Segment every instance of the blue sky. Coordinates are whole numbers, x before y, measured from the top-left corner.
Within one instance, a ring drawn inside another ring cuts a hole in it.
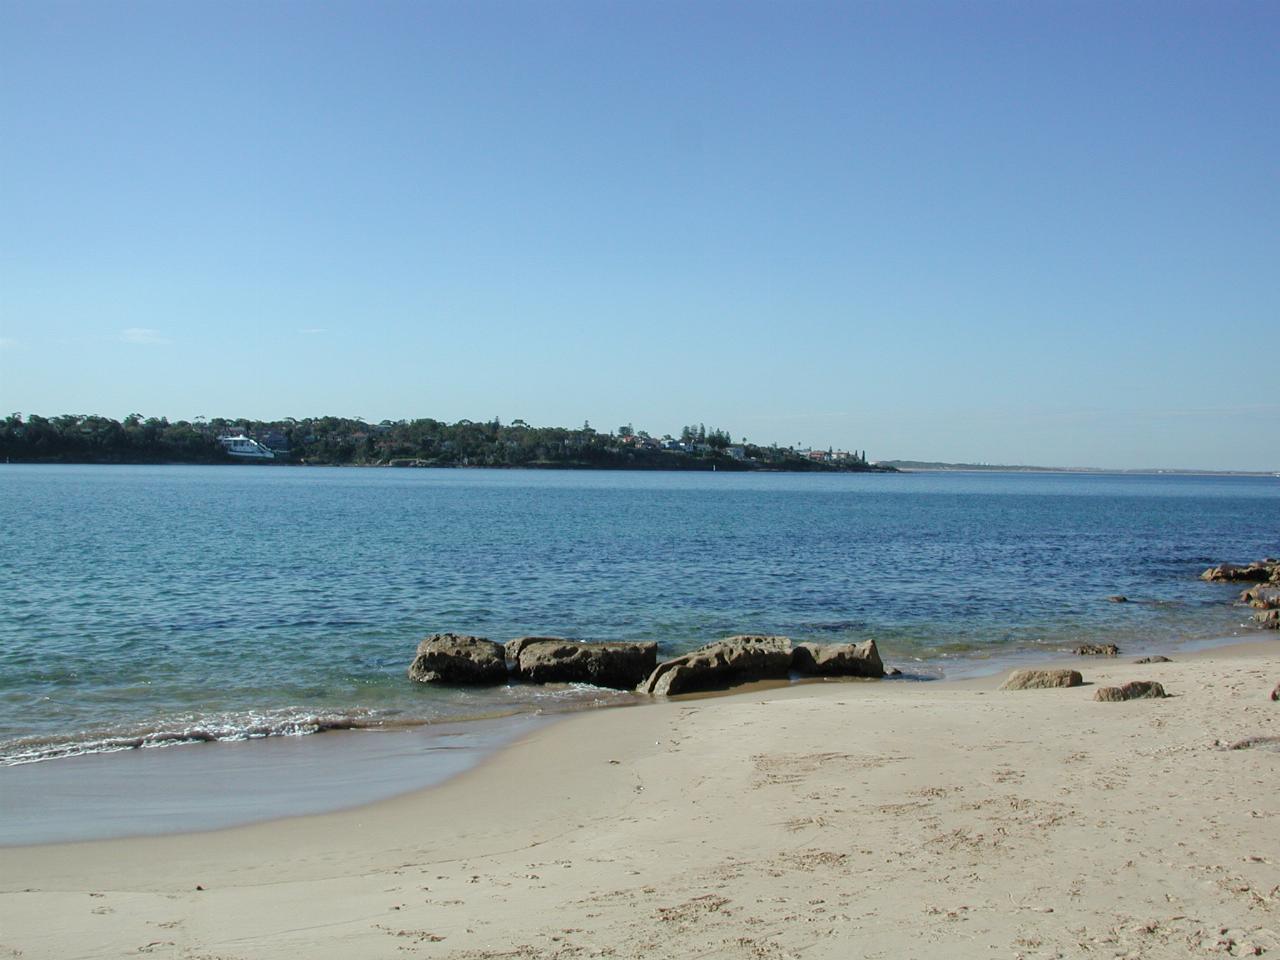
[[[871,457],[1078,465],[1280,469],[1274,339],[1280,301],[1280,5],[1273,3],[922,3],[498,2],[0,2],[0,405],[4,412],[257,416],[466,417],[671,432],[698,420],[759,442],[866,448]]]

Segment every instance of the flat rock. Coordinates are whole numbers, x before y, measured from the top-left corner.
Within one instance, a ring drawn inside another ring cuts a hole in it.
[[[792,646],[789,637],[740,635],[711,643],[682,656],[660,663],[638,688],[638,692],[656,695],[669,695],[717,688],[760,679],[785,678],[789,675],[792,658]]]
[[[450,633],[431,635],[419,643],[415,658],[408,669],[410,679],[425,683],[468,684],[490,684],[506,682],[507,676],[506,660],[503,646],[486,638]]]
[[[1172,662],[1170,658],[1160,655],[1156,655],[1139,658],[1134,661],[1135,664],[1142,664],[1165,663]]]
[[[1108,702],[1132,700],[1134,699],[1163,698],[1167,696],[1161,684],[1154,681],[1131,681],[1120,686],[1099,688],[1095,693],[1094,700]]]
[[[1078,671],[1063,669],[1022,669],[1012,673],[1000,689],[1005,690],[1016,690],[1080,686],[1083,682],[1082,676]]]
[[[1116,644],[1109,644],[1087,643],[1074,648],[1073,653],[1082,656],[1117,656],[1120,650]]]
[[[657,645],[653,642],[626,642],[582,643],[565,640],[522,638],[528,640],[518,648],[516,673],[522,679],[537,683],[582,683],[618,689],[633,689],[654,671],[657,664]]]
[[[791,669],[803,675],[884,678],[886,672],[874,640],[868,640],[858,644],[853,643],[825,645],[807,643],[798,645],[794,648]]]

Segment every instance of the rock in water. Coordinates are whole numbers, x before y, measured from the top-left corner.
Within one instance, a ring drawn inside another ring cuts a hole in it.
[[[1089,643],[1076,647],[1073,652],[1077,655],[1086,656],[1117,656],[1120,650],[1116,644],[1105,644]]]
[[[1014,671],[1002,686],[1001,690],[1015,690],[1080,686],[1083,682],[1082,676],[1078,671],[1062,669],[1024,669]]]
[[[792,649],[789,637],[741,635],[714,642],[680,657],[660,663],[638,688],[638,692],[656,695],[669,695],[711,689],[754,680],[788,677],[792,658]]]
[[[1270,558],[1245,565],[1240,565],[1227,563],[1207,569],[1201,575],[1201,579],[1212,582],[1275,582],[1280,580],[1280,561]]]
[[[1250,606],[1261,610],[1280,609],[1280,586],[1272,585],[1258,585],[1245,590],[1240,594],[1240,600]]]
[[[521,678],[536,683],[563,682],[577,682],[618,689],[633,689],[655,670],[657,646],[654,642],[632,643],[615,642],[586,644],[566,640],[536,639],[521,645],[518,651],[516,671]]]
[[[1142,664],[1165,663],[1172,662],[1170,658],[1160,655],[1154,655],[1140,658],[1134,661],[1135,664]]]
[[[1280,629],[1280,609],[1260,611],[1254,615],[1254,619],[1260,623],[1264,628],[1273,629]]]
[[[546,642],[564,643],[569,642],[562,638],[534,636],[526,636],[507,641],[504,648],[506,660],[518,665],[521,650],[526,646],[533,643]]]
[[[1115,603],[1125,603],[1129,601],[1126,595],[1112,595],[1105,598],[1109,601]]]
[[[450,633],[431,635],[420,642],[414,659],[408,670],[408,676],[413,680],[426,683],[475,684],[500,683],[508,679],[503,645],[484,638]]]
[[[1094,701],[1120,701],[1149,698],[1163,698],[1167,696],[1161,684],[1154,681],[1132,681],[1117,687],[1104,687],[1097,690],[1094,697]]]
[[[833,645],[801,644],[794,648],[791,668],[804,675],[860,677],[880,678],[885,676],[886,672],[874,640],[868,640],[858,644],[837,644]]]

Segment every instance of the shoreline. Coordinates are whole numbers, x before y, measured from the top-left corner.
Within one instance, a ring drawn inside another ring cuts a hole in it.
[[[1136,648],[1115,658],[1074,656],[1064,651],[1019,650],[988,658],[968,656],[921,661],[887,660],[903,674],[878,680],[808,677],[749,682],[721,690],[610,703],[574,704],[497,716],[323,731],[323,735],[278,735],[248,739],[166,744],[154,747],[83,754],[1,767],[0,850],[52,844],[167,836],[231,829],[301,817],[346,812],[436,787],[485,763],[539,729],[597,712],[797,691],[834,684],[987,688],[1017,668],[1074,668],[1088,673],[1095,665],[1123,664],[1150,653],[1172,654],[1183,661],[1265,647],[1271,638],[1249,631],[1243,635],[1167,643],[1156,649]]]
[[[1228,935],[1236,945],[1280,949],[1275,932],[1280,906],[1280,795],[1273,789],[1280,766],[1280,707],[1266,699],[1280,673],[1280,646],[1263,637],[1155,664],[1136,666],[1123,659],[1069,660],[1094,687],[998,692],[999,676],[932,684],[819,683],[657,703],[645,710],[590,712],[545,725],[440,785],[351,809],[197,833],[6,848],[0,877],[0,947],[26,958],[91,956],[351,957],[644,956],[900,956],[909,930],[912,955],[1047,957],[1089,948],[1188,957]],[[1096,684],[1156,678],[1174,699],[1114,704],[1092,702]],[[1254,750],[1224,747],[1260,737]]]

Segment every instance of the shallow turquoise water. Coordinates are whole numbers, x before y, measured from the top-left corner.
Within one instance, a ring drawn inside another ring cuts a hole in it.
[[[1247,618],[1227,603],[1236,590],[1196,580],[1206,564],[1280,554],[1280,479],[1014,474],[795,475],[238,467],[2,466],[0,475],[0,763],[178,740],[308,732],[324,724],[396,724],[624,700],[630,695],[575,687],[438,690],[410,684],[403,672],[421,635],[446,629],[503,639],[534,633],[589,639],[654,639],[667,655],[737,632],[770,632],[823,643],[876,638],[887,660],[922,675],[966,669],[975,659],[1029,656],[1088,639],[1109,639],[1134,652],[1229,635]],[[1106,603],[1112,593],[1128,594],[1133,604]]]

